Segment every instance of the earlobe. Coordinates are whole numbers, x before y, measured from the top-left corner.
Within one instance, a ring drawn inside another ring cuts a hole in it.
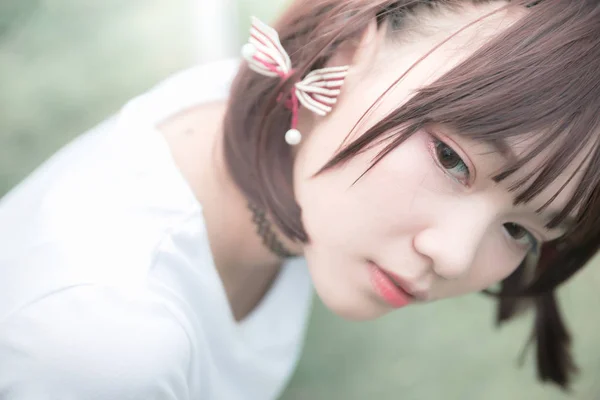
[[[376,18],[373,17],[361,35],[359,41],[356,46],[351,62],[351,65],[359,65],[365,62],[369,62],[373,60],[373,58],[377,52],[379,45],[379,36],[383,29],[378,26]]]
[[[354,68],[363,64],[372,62],[373,58],[377,52],[378,46],[378,41],[381,28],[378,29],[377,19],[374,16],[360,35],[339,45],[334,54],[329,61],[329,65],[349,65]]]

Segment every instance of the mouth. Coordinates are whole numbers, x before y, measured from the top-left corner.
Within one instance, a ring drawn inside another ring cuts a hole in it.
[[[384,270],[372,261],[369,261],[369,271],[371,283],[376,293],[390,306],[394,308],[401,308],[417,300],[417,297],[406,288],[407,284],[405,283],[396,275]]]

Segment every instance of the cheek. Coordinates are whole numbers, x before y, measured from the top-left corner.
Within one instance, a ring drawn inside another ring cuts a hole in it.
[[[355,182],[369,167],[372,160],[381,149],[372,149],[353,158],[347,163],[316,177],[310,176],[313,171],[306,163],[298,165],[297,178],[295,184],[297,199],[302,209],[304,225],[313,243],[344,247],[353,246],[367,250],[379,247],[392,235],[410,234],[422,224],[421,216],[426,214],[428,201],[424,197],[431,191],[427,189],[435,186],[432,163],[423,135],[415,135],[397,148],[359,180]]]
[[[511,249],[506,237],[501,231],[498,231],[488,237],[481,250],[481,256],[477,259],[473,269],[473,279],[475,283],[479,283],[478,289],[486,288],[504,279],[513,273],[517,268],[525,257],[524,253]]]
[[[509,250],[501,243],[504,239],[490,236],[482,245],[472,267],[467,275],[457,281],[450,281],[442,282],[436,291],[438,298],[452,297],[469,293],[482,291],[498,283],[513,273],[518,267],[523,259],[523,256]]]

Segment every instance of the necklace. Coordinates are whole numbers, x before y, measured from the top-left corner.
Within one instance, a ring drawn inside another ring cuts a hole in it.
[[[265,211],[250,202],[249,201],[248,206],[253,215],[252,221],[255,225],[257,234],[261,237],[264,246],[279,258],[290,258],[296,256],[291,252],[285,246],[277,237],[271,228],[271,224],[266,217]]]

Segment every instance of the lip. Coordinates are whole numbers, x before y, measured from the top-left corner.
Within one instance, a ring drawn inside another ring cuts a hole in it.
[[[410,304],[415,300],[415,296],[405,289],[406,285],[401,281],[397,275],[388,272],[384,270],[376,264],[372,262],[369,262],[369,270],[371,283],[377,294],[390,306],[394,308],[400,308]]]
[[[393,282],[407,293],[414,299],[424,301],[427,297],[426,292],[413,289],[414,285],[411,284],[396,274],[392,272],[382,269],[387,275],[391,278]]]

